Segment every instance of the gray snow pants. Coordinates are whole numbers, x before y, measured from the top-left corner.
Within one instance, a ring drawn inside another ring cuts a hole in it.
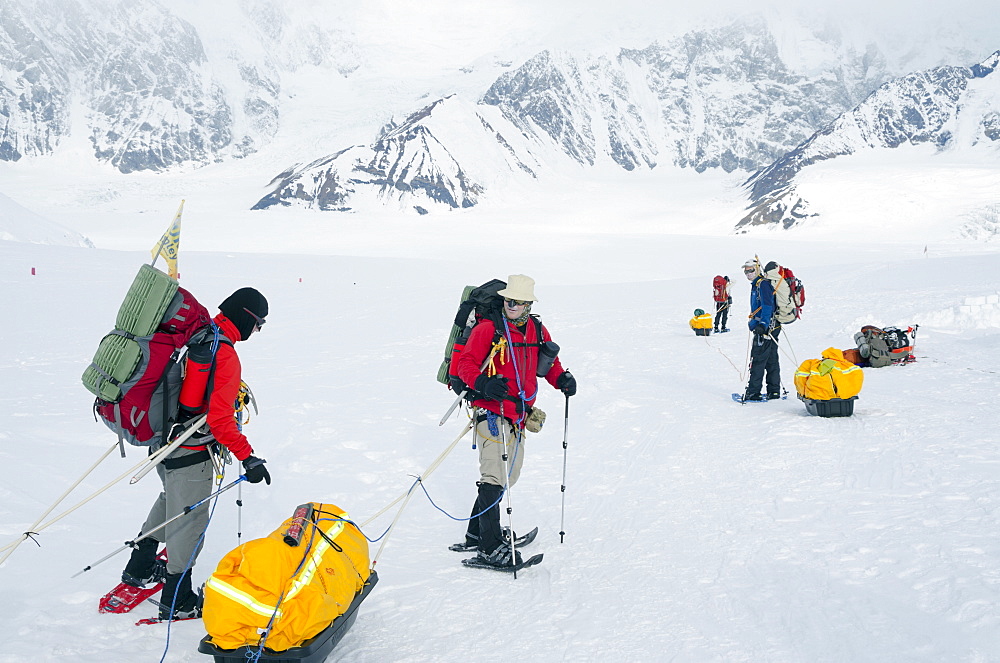
[[[213,476],[213,463],[210,459],[190,466],[167,470],[161,462],[156,469],[164,488],[152,506],[143,527],[144,532],[183,512],[184,508],[205,499],[212,492]],[[168,557],[167,570],[168,574],[178,574],[193,566],[203,546],[203,538],[209,519],[209,504],[206,503],[154,533],[152,537],[166,544]],[[200,451],[180,449],[170,454],[170,459],[179,459]]]
[[[496,420],[498,434],[494,435],[490,430],[488,421],[482,421],[477,424],[475,430],[475,440],[479,450],[480,482],[503,486],[507,484],[505,463],[502,456],[503,444],[502,436],[506,436],[506,446],[510,473],[508,485],[513,486],[519,478],[524,456],[524,431],[517,432],[510,422],[498,416]],[[487,414],[487,410],[477,410],[477,413]]]

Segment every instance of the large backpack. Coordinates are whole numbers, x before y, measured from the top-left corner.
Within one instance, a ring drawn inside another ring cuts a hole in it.
[[[713,298],[715,302],[724,302],[727,300],[726,291],[726,282],[724,276],[718,275],[713,278]]]
[[[765,272],[764,276],[771,282],[775,293],[775,318],[782,325],[789,324],[800,318],[802,309],[805,303],[805,296],[804,287],[800,281],[789,268],[777,265],[775,267]]]
[[[170,428],[176,419],[183,374],[182,362],[187,344],[208,341],[213,335],[209,312],[188,291],[180,287],[176,280],[148,265],[142,265],[119,310],[114,329],[102,339],[91,363],[82,375],[83,385],[96,396],[94,413],[123,440],[139,447],[165,443]]]
[[[498,322],[502,313],[503,299],[497,292],[506,287],[506,282],[497,279],[493,279],[479,286],[466,286],[463,291],[462,298],[451,328],[443,359],[438,371],[437,380],[441,383],[447,385],[457,394],[462,394],[468,386],[454,373],[454,361],[464,348],[473,328],[482,320],[487,318]]]
[[[494,279],[479,286],[466,286],[463,291],[462,299],[452,325],[445,351],[445,355],[438,371],[437,378],[439,382],[446,385],[457,394],[464,394],[467,399],[473,400],[482,397],[459,378],[456,372],[456,363],[475,326],[485,319],[491,320],[494,324],[494,344],[502,337],[503,298],[497,293],[508,285],[503,281]],[[541,346],[542,324],[537,316],[531,314],[530,318],[536,326],[537,337],[540,341],[536,345]]]
[[[905,331],[895,327],[878,328],[872,325],[865,325],[854,337],[862,357],[866,359],[870,367],[881,367],[912,361],[912,345],[908,332],[915,335],[915,328],[911,327]]]
[[[891,360],[895,363],[901,363],[911,359],[912,345],[911,339],[909,333],[915,335],[915,329],[912,327],[905,331],[896,327],[889,326],[882,329],[884,337],[890,353]]]
[[[885,367],[892,363],[889,348],[882,329],[872,325],[865,325],[853,336],[861,355],[871,367]]]

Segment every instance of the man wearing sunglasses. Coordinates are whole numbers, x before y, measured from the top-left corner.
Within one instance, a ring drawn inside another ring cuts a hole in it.
[[[770,280],[762,273],[759,261],[751,258],[743,266],[744,274],[751,283],[751,292],[750,301],[751,311],[748,326],[753,335],[751,349],[749,381],[742,401],[759,401],[781,398],[780,370],[777,343],[781,327],[774,315],[775,311],[775,292]],[[761,393],[761,388],[765,380],[766,373],[766,399]]]
[[[223,445],[242,463],[247,482],[271,481],[263,460],[253,455],[254,450],[236,422],[235,413],[242,382],[240,361],[234,347],[235,342],[247,340],[264,326],[268,312],[268,301],[256,289],[247,287],[237,290],[219,305],[220,312],[213,320],[220,334],[211,369],[209,382],[200,408],[189,412],[192,416],[205,413],[207,431],[187,441],[156,467],[163,486],[147,517],[141,531],[149,531],[184,511],[186,507],[204,500],[211,494],[214,472],[209,445],[217,442]],[[201,549],[209,518],[209,505],[205,504],[137,543],[122,575],[122,582],[138,587],[160,581],[164,583],[160,598],[159,619],[166,620],[201,617],[202,597],[193,591],[191,578],[193,566]],[[161,541],[153,537],[161,538],[168,552],[166,570],[155,558]]]
[[[546,328],[537,317],[530,314],[535,301],[534,280],[524,275],[510,275],[505,288],[497,292],[503,298],[502,313],[497,320],[486,318],[476,325],[456,363],[457,375],[479,395],[472,402],[476,424],[475,433],[479,456],[481,477],[478,483],[478,495],[470,518],[464,543],[452,547],[457,550],[477,549],[476,565],[502,568],[522,563],[520,553],[512,548],[512,536],[501,529],[499,504],[505,487],[512,486],[518,479],[525,452],[525,426],[537,394],[539,376],[569,397],[576,393],[576,380],[555,355],[558,350]],[[507,462],[503,457],[505,441]]]

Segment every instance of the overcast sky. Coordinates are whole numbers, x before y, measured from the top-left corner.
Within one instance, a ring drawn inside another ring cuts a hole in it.
[[[1000,49],[1000,23],[997,0],[844,0],[822,3],[791,0],[767,2],[741,2],[734,0],[716,0],[694,8],[689,1],[670,0],[654,3],[644,0],[420,0],[368,0],[363,3],[337,3],[359,39],[367,43],[396,44],[407,43],[424,57],[444,61],[458,57],[469,62],[480,56],[499,51],[532,51],[544,47],[593,48],[647,45],[656,39],[664,39],[707,21],[729,20],[755,11],[785,17],[808,16],[812,24],[821,25],[820,14],[836,23],[844,39],[860,46],[877,39],[884,49],[919,50],[927,34],[946,32],[952,44],[961,43],[979,58]]]

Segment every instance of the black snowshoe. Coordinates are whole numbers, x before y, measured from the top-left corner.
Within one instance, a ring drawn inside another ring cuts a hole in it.
[[[463,565],[475,568],[482,568],[506,572],[515,572],[542,562],[543,554],[538,554],[524,561],[517,549],[512,549],[508,544],[504,543],[491,553],[479,552],[476,557],[463,560]]]

